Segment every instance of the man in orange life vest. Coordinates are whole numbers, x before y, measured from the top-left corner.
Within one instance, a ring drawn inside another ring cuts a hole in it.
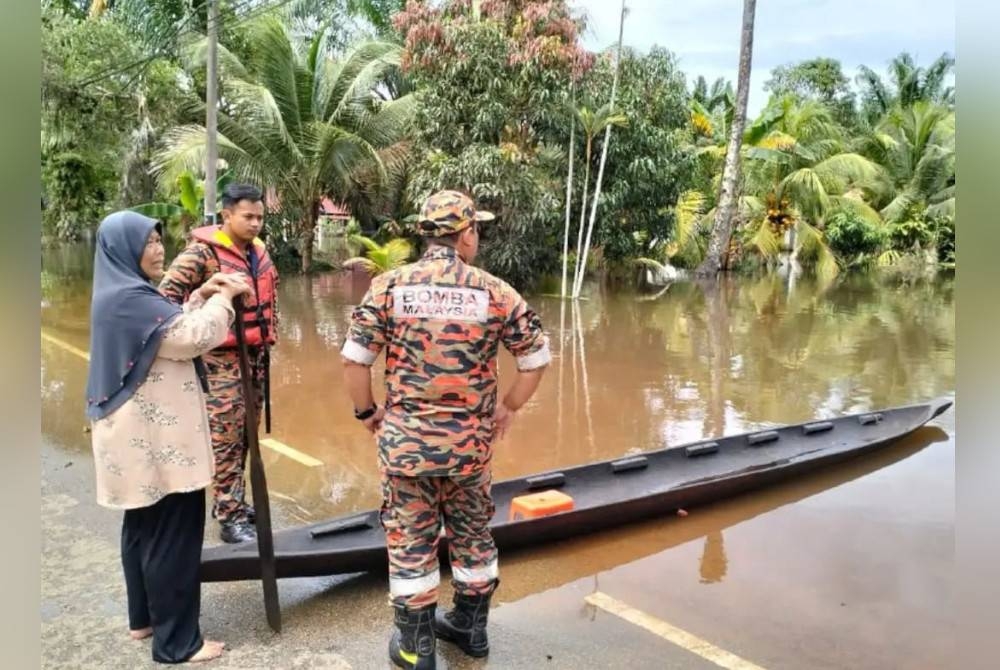
[[[190,244],[174,260],[160,284],[161,293],[180,305],[214,274],[219,272],[243,275],[254,290],[244,300],[246,311],[244,329],[249,352],[259,418],[262,402],[267,349],[276,342],[276,295],[278,275],[263,242],[257,237],[262,228],[264,209],[261,191],[250,185],[228,184],[222,194],[222,224],[201,227],[192,231]],[[244,438],[245,400],[242,393],[235,331],[231,331],[226,341],[219,347],[203,357],[206,368],[209,388],[207,404],[215,462],[213,517],[220,522],[220,538],[228,544],[256,540],[254,509],[246,503],[244,472],[248,455]]]

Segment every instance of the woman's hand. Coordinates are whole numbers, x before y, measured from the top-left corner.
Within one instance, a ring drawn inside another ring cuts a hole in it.
[[[228,274],[217,273],[206,283],[206,287],[215,279],[218,292],[231,301],[238,296],[251,294],[252,290],[250,285],[242,275]]]
[[[219,292],[222,287],[226,285],[227,281],[225,274],[220,272],[214,274],[200,287],[196,291],[202,300],[207,300],[212,296]]]

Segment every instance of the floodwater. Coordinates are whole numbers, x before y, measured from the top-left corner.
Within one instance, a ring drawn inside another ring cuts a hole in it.
[[[680,282],[657,295],[597,292],[576,306],[545,296],[528,296],[550,336],[555,359],[538,392],[494,453],[494,478],[503,479],[756,428],[906,404],[955,394],[955,315],[952,279],[909,281],[875,277],[846,277],[824,291],[808,279],[729,278],[713,289]],[[800,667],[944,667],[950,653],[951,565],[953,549],[954,411],[891,449],[797,481],[695,511],[687,518],[658,520],[512,555],[506,562],[503,599],[511,601],[567,586],[539,606],[557,608],[560,596],[599,588],[637,607],[740,650],[766,666]],[[349,274],[283,278],[279,294],[280,340],[272,355],[273,438],[323,463],[313,467],[264,448],[271,497],[279,526],[306,522],[378,506],[375,445],[355,419],[341,383],[340,350],[352,306],[365,287]],[[78,355],[43,340],[41,368],[43,435],[69,452],[89,452],[82,401],[87,365]],[[49,251],[42,262],[49,279],[42,311],[42,332],[85,351],[88,346],[89,251]],[[506,353],[501,359],[501,390],[510,384],[514,363]],[[780,655],[782,636],[797,626],[803,639]]]

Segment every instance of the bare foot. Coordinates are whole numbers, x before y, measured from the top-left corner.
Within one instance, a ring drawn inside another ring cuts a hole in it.
[[[225,644],[224,642],[205,640],[201,649],[186,662],[192,663],[205,662],[218,658],[222,655]]]
[[[153,634],[153,627],[146,627],[146,628],[134,630],[130,630],[129,634],[132,640],[140,640],[145,639],[149,637]]]

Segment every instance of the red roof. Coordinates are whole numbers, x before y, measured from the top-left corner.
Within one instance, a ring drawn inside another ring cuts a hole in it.
[[[351,216],[350,211],[345,204],[335,204],[330,198],[324,197],[320,203],[320,214],[338,219],[347,219]],[[281,202],[277,192],[272,186],[266,189],[266,195],[267,209],[272,212],[280,211]]]
[[[350,210],[343,204],[335,204],[328,198],[323,198],[321,201],[321,213],[325,214],[334,218],[350,218]]]

